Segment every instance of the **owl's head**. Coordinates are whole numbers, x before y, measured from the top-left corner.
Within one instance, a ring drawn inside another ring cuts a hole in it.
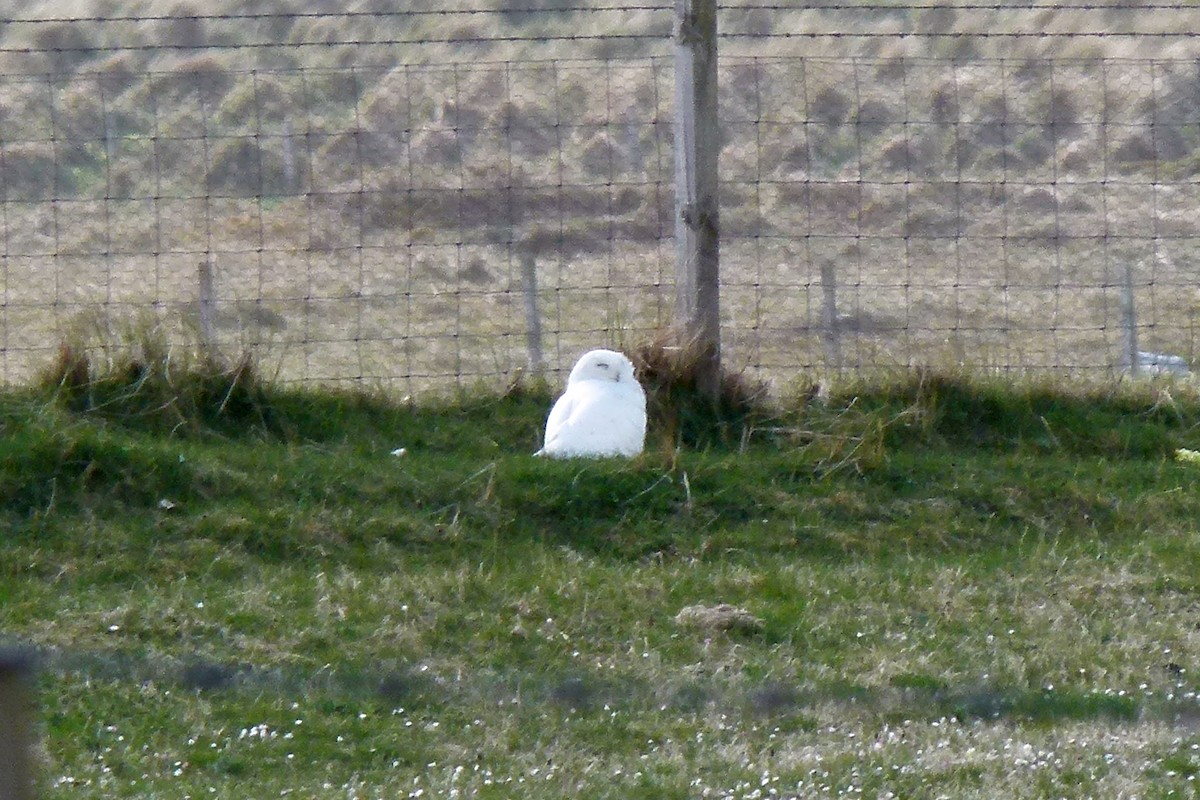
[[[569,386],[580,381],[593,380],[620,382],[635,382],[634,368],[630,359],[620,352],[604,349],[597,349],[584,354],[577,362],[572,369],[567,382]]]

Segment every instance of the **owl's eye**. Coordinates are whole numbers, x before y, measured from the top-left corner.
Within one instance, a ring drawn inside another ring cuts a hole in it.
[[[600,368],[607,369],[608,369],[609,365],[608,363],[604,362],[596,362],[596,366]]]

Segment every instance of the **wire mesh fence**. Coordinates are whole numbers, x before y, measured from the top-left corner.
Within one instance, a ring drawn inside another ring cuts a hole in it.
[[[985,368],[1112,370],[1127,362],[1129,329],[1135,324],[1147,349],[1193,356],[1195,345],[1195,258],[1197,62],[1144,60],[1025,60],[859,59],[759,59],[726,66],[729,96],[723,104],[731,144],[722,155],[727,183],[724,274],[734,278],[726,295],[734,330],[750,332],[751,361],[768,369],[824,365],[853,368],[945,360]],[[1137,316],[1127,305],[1131,288]]]
[[[671,9],[659,5],[493,4],[486,8],[281,13],[255,10],[61,16],[55,9],[8,14],[0,47],[0,368],[7,383],[26,381],[73,332],[154,322],[175,338],[204,337],[226,352],[252,351],[284,381],[363,382],[408,392],[498,379],[530,364],[559,371],[590,346],[634,343],[671,322],[674,301],[673,70],[670,54]],[[1119,5],[830,6],[804,9],[748,2],[723,7],[721,84],[722,332],[726,363],[769,378],[942,362],[998,370],[1112,372],[1139,363],[1184,368],[1196,357],[1196,208],[1200,193],[1200,61],[1190,52],[1200,21],[1189,6],[1157,6],[1153,16]]]
[[[4,139],[5,353],[9,375],[20,373],[17,363],[55,346],[56,328],[99,312],[111,319],[145,308],[199,321],[202,274],[207,276],[217,339],[223,348],[262,348],[287,377],[316,380],[432,381],[494,376],[525,362],[533,318],[547,331],[546,353],[556,361],[619,329],[665,321],[670,287],[670,148],[665,65],[650,61],[561,61],[413,67],[234,71],[193,69],[139,76],[145,98],[110,110],[105,76],[9,79],[2,91],[26,102]]]

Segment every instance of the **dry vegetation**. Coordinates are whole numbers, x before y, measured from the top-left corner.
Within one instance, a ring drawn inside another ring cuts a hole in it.
[[[104,7],[106,16],[150,16],[151,21],[10,23],[4,30],[0,85],[3,113],[3,376],[10,382],[27,378],[81,311],[99,306],[114,319],[152,308],[170,325],[195,315],[197,263],[211,259],[217,270],[218,331],[226,348],[255,348],[288,379],[364,379],[407,389],[505,374],[526,361],[525,262],[535,260],[547,359],[556,369],[591,344],[636,340],[668,319],[672,301],[671,74],[668,11],[531,15],[510,12],[530,5],[493,0],[479,5],[510,13],[392,17],[254,16],[286,11],[282,4],[128,2]],[[813,368],[953,362],[976,366],[1111,369],[1120,359],[1120,286],[1132,268],[1143,348],[1195,356],[1195,174],[1200,168],[1200,80],[1188,37],[1010,37],[997,33],[1105,30],[1117,34],[1200,30],[1200,10],[1144,14],[1116,4],[1101,12],[1007,10],[855,12],[728,10],[721,18],[725,31],[784,34],[772,39],[728,38],[723,41],[723,296],[729,361],[775,379]],[[0,4],[9,18],[40,19],[96,15],[91,3]],[[336,44],[416,39],[489,39],[481,44]],[[828,280],[837,278],[837,337],[829,336]],[[539,33],[589,38],[548,43],[507,41]],[[649,39],[590,39],[628,33],[665,34]],[[358,2],[336,10],[363,13],[376,5]],[[864,35],[808,38],[821,30]],[[211,19],[225,11],[250,18]]]

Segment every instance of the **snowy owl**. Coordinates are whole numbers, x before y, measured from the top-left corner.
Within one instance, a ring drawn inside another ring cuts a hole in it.
[[[616,456],[635,456],[643,451],[646,427],[646,400],[644,391],[634,375],[633,363],[624,355],[611,350],[599,349],[588,352],[579,359],[568,377],[566,389],[554,404],[546,423],[544,446],[535,454],[558,458]]]

